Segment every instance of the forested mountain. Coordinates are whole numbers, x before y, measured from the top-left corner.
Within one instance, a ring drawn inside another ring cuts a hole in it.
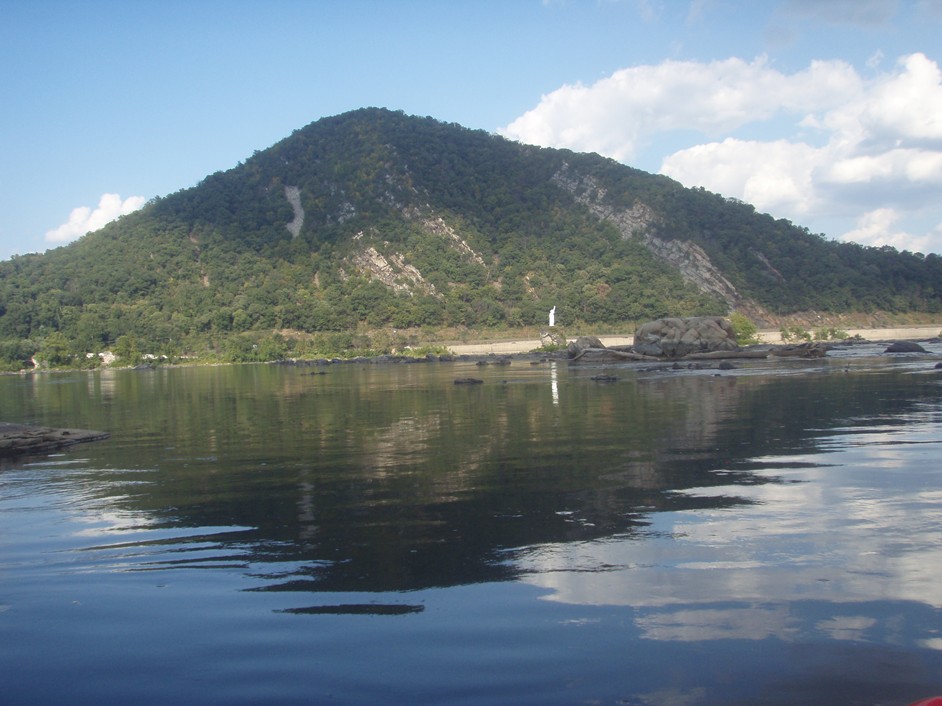
[[[49,358],[122,346],[156,352],[251,347],[275,330],[315,333],[450,326],[492,327],[542,324],[551,306],[566,325],[637,322],[663,315],[722,314],[738,308],[760,322],[795,312],[890,311],[942,312],[942,258],[831,242],[789,222],[758,213],[751,206],[628,167],[597,155],[519,145],[488,133],[381,109],[364,109],[314,122],[228,171],[212,174],[194,187],[163,197],[66,247],[0,263],[0,358],[16,362],[44,348]]]

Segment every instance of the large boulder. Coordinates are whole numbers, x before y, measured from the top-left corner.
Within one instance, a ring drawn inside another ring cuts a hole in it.
[[[568,344],[567,349],[569,358],[574,358],[579,356],[589,349],[604,349],[605,347],[599,338],[592,336],[580,336]]]
[[[895,341],[888,346],[885,351],[887,353],[926,353],[927,351],[918,343],[911,341]]]
[[[702,317],[664,318],[643,324],[635,331],[633,348],[636,353],[650,356],[672,358],[681,358],[689,354],[721,351],[726,352],[738,351],[735,334],[730,323],[722,317],[712,316],[700,316]]]

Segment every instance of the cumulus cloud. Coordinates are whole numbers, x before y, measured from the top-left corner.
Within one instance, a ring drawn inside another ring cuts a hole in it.
[[[501,131],[506,137],[545,146],[565,147],[581,151],[594,151],[621,160],[632,159],[641,143],[656,135],[674,131],[694,130],[708,136],[717,136],[756,122],[770,119],[783,110],[803,115],[821,105],[835,106],[859,93],[860,79],[852,67],[843,62],[813,62],[806,70],[789,76],[773,69],[762,56],[750,63],[736,57],[709,63],[674,61],[622,69],[590,86],[581,84],[567,85],[541,98],[539,105],[514,121]]]
[[[898,229],[896,225],[900,218],[900,214],[892,208],[878,208],[863,214],[857,221],[856,228],[842,235],[841,240],[857,242],[869,246],[880,247],[888,245],[901,250],[907,250],[924,251],[930,240],[930,235],[914,235]]]
[[[518,118],[500,132],[508,137],[525,142],[603,154],[624,161],[634,157],[639,144],[658,134],[684,130],[695,130],[707,136],[717,136],[755,122],[770,119],[782,108],[803,113],[823,103],[834,106],[854,95],[857,76],[850,66],[841,62],[815,62],[805,71],[789,76],[772,69],[763,56],[749,63],[736,58],[704,63],[689,61],[666,61],[662,64],[622,69],[590,86],[579,84],[564,86],[543,97],[537,107]]]
[[[866,129],[878,137],[891,137],[910,144],[942,148],[942,74],[938,65],[922,54],[914,54],[899,60],[899,70],[881,77],[873,82],[872,90],[868,91],[861,107],[861,121]]]
[[[67,221],[56,228],[49,230],[45,235],[45,240],[51,243],[60,244],[68,242],[89,232],[95,231],[119,217],[130,213],[142,207],[147,200],[142,196],[132,196],[122,200],[119,194],[106,193],[101,196],[97,208],[93,209],[87,206],[78,207],[72,210]]]
[[[701,144],[677,152],[667,157],[662,164],[661,171],[684,184],[706,186],[705,175],[709,175],[708,183],[711,190],[728,195],[732,195],[754,205],[761,211],[806,215],[815,206],[814,173],[821,160],[820,151],[809,145],[779,140],[768,142],[746,141],[728,138],[721,142]]]
[[[897,224],[925,206],[942,187],[942,73],[937,63],[920,53],[903,57],[885,72],[866,77],[844,61],[814,61],[804,70],[784,74],[762,57],[749,62],[736,58],[706,63],[673,61],[622,69],[592,85],[570,84],[542,97],[538,105],[500,131],[507,137],[524,142],[602,154],[629,163],[641,150],[654,151],[660,141],[671,141],[673,152],[663,155],[659,171],[689,186],[699,186],[752,203],[759,209],[807,224],[809,220],[847,220],[848,232],[878,240],[912,250],[919,244],[942,253],[940,234],[911,234]],[[879,209],[890,209],[895,218],[865,219]],[[876,227],[892,228],[877,236]]]

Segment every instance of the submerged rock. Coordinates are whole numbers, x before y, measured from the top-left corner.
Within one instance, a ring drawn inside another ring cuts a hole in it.
[[[926,353],[927,351],[919,344],[912,341],[895,341],[884,351],[887,353]]]
[[[105,432],[77,429],[59,429],[0,422],[0,457],[10,457],[35,453],[43,453],[59,449],[79,443],[104,439],[111,436]]]

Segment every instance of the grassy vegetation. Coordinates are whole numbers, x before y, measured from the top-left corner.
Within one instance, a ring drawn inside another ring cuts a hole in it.
[[[761,340],[758,335],[758,328],[750,319],[740,312],[733,311],[729,318],[732,327],[735,334],[737,345],[744,346],[759,344]]]

